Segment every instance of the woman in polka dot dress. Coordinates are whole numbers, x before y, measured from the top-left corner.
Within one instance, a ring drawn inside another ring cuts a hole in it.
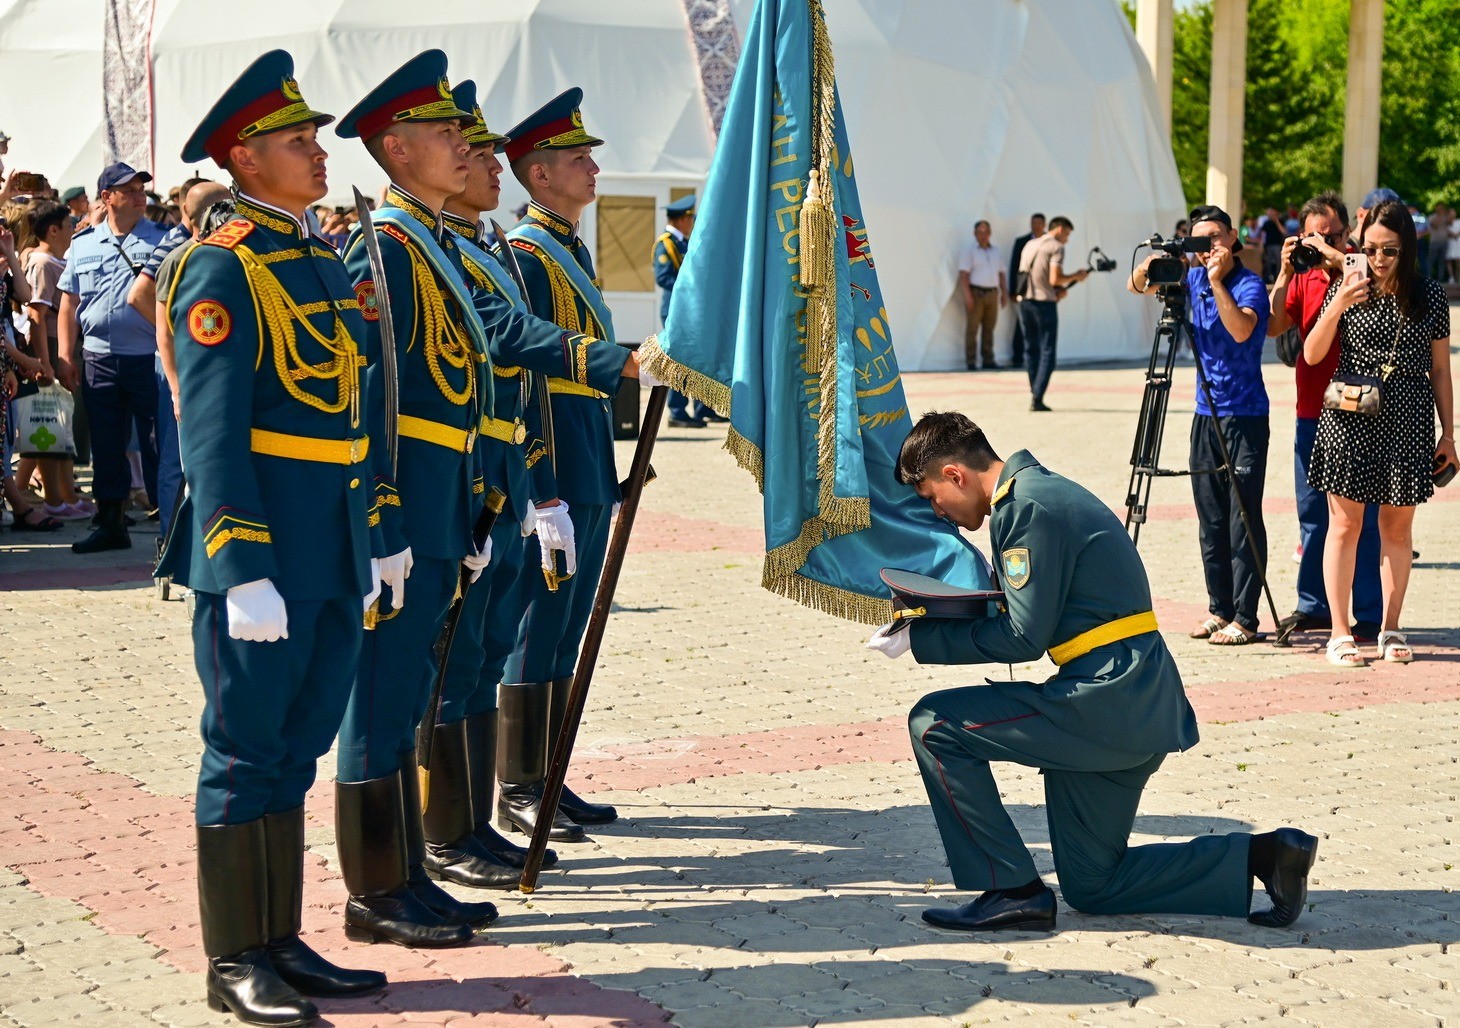
[[[1368,277],[1352,272],[1330,286],[1324,309],[1303,347],[1309,364],[1320,362],[1338,337],[1342,346],[1337,375],[1366,375],[1382,379],[1379,415],[1325,409],[1321,415],[1309,470],[1309,485],[1328,494],[1330,521],[1325,547],[1324,572],[1333,625],[1326,656],[1329,663],[1352,668],[1366,665],[1349,631],[1350,599],[1357,543],[1366,504],[1379,504],[1383,622],[1377,652],[1387,662],[1408,663],[1414,656],[1398,626],[1412,561],[1412,527],[1416,506],[1431,497],[1436,461],[1457,462],[1449,349],[1449,308],[1443,287],[1416,272],[1417,243],[1413,221],[1402,203],[1386,200],[1369,213],[1360,241],[1370,268]],[[1436,412],[1442,429],[1436,442]]]

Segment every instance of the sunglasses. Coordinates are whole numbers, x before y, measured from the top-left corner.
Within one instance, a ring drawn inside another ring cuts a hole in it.
[[[1366,256],[1371,258],[1378,255],[1381,255],[1387,258],[1397,257],[1400,253],[1400,248],[1397,246],[1380,246],[1366,245],[1361,248],[1361,252]]]

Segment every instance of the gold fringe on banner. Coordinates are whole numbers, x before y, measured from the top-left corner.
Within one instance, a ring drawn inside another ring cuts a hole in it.
[[[815,547],[831,539],[870,527],[870,502],[868,497],[839,497],[834,494],[837,449],[838,361],[836,257],[839,240],[832,184],[834,169],[835,85],[833,55],[820,0],[808,0],[812,27],[812,167],[798,219],[799,277],[807,302],[807,337],[801,365],[807,374],[818,376],[820,398],[817,431],[818,514],[804,521],[797,538],[768,552],[762,567],[762,587],[817,611],[866,624],[880,624],[892,620],[891,599],[865,595],[812,580],[798,573]],[[665,384],[729,417],[731,396],[729,387],[677,362],[664,352],[654,335],[639,350],[640,363]],[[731,427],[724,446],[764,494],[764,455],[762,449]]]

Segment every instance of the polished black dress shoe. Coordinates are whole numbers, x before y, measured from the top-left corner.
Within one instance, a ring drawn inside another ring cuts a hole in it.
[[[591,803],[578,796],[566,785],[562,787],[558,809],[579,825],[599,825],[612,823],[618,819],[617,811],[612,805]]]
[[[1295,828],[1285,827],[1273,832],[1276,853],[1272,868],[1266,876],[1258,874],[1272,903],[1272,909],[1250,913],[1247,919],[1253,924],[1271,927],[1288,927],[1297,920],[1305,905],[1307,892],[1307,878],[1316,859],[1318,839]]]
[[[273,968],[263,947],[257,947],[230,956],[209,958],[206,978],[206,1001],[211,1010],[232,1013],[247,1024],[274,1026],[278,1028],[299,1028],[318,1019],[318,1009],[282,980]]]
[[[1052,890],[1046,889],[1030,898],[1011,898],[1001,890],[992,890],[984,893],[974,900],[958,908],[934,908],[923,911],[922,920],[935,927],[963,931],[1053,931],[1056,926],[1056,899]]]
[[[376,991],[387,986],[386,974],[375,970],[342,968],[326,960],[296,935],[270,942],[267,946],[269,960],[280,978],[299,992],[308,996],[333,997],[355,995]]]
[[[428,876],[438,881],[449,881],[472,888],[511,889],[518,885],[521,878],[519,868],[507,864],[485,849],[471,833],[464,838],[448,844],[426,843],[423,865]]]
[[[421,864],[410,867],[406,888],[419,903],[448,924],[462,926],[478,930],[486,927],[496,920],[498,911],[495,905],[487,901],[460,901],[432,881]]]
[[[528,850],[510,841],[493,828],[488,821],[476,826],[473,835],[479,844],[501,862],[519,870],[525,867],[525,860]],[[558,862],[558,853],[549,847],[545,851],[541,867],[545,869],[554,867]]]
[[[520,785],[505,783],[500,784],[497,808],[497,827],[504,830],[515,830],[527,836],[532,836],[539,815],[542,796],[543,783],[539,781]],[[568,843],[580,843],[589,841],[581,825],[567,816],[560,803],[549,834],[550,841]]]
[[[707,427],[706,422],[702,420],[693,418],[689,418],[669,417],[668,424],[673,427],[692,428],[703,428]]]
[[[711,423],[728,423],[730,419],[712,411],[708,411],[700,416],[705,421]]]
[[[1052,409],[1041,400],[1036,399],[1031,401],[1029,409],[1032,412],[1050,412]]]
[[[370,896],[349,896],[345,910],[345,935],[351,941],[372,943],[389,942],[412,948],[443,948],[467,945],[473,941],[475,934],[469,925],[446,921],[422,902],[407,884],[388,894]]]

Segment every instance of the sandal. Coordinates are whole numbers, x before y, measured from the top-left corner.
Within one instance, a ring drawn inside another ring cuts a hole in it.
[[[49,532],[58,530],[63,526],[60,521],[52,517],[41,515],[38,521],[32,522],[28,519],[34,514],[40,514],[34,507],[21,514],[14,514],[14,520],[10,527],[13,532]]]
[[[1360,652],[1352,636],[1341,636],[1331,638],[1326,647],[1326,660],[1331,665],[1340,667],[1359,668],[1366,667],[1367,663]]]
[[[1227,624],[1208,638],[1208,643],[1212,645],[1229,646],[1240,646],[1250,644],[1255,638],[1257,632],[1248,630],[1234,621]]]
[[[1385,662],[1404,664],[1410,663],[1414,658],[1413,652],[1407,643],[1407,638],[1401,631],[1381,631],[1378,637],[1378,651]]]
[[[1227,626],[1228,622],[1215,616],[1211,616],[1199,623],[1196,628],[1189,632],[1189,637],[1195,639],[1207,639]]]

